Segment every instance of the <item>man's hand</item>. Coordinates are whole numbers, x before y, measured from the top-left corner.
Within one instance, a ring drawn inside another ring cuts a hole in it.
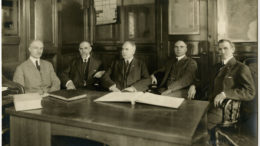
[[[136,92],[137,91],[135,87],[131,86],[131,87],[126,88],[122,91],[132,92]]]
[[[191,85],[189,88],[188,93],[188,98],[189,100],[194,99],[196,92],[196,90],[195,85]]]
[[[167,95],[171,93],[171,89],[170,91],[169,89],[164,91],[160,94],[163,95]]]
[[[157,80],[155,76],[154,75],[154,74],[151,75],[152,83],[153,84],[157,84]]]
[[[225,98],[226,100],[226,97],[224,93],[225,92],[222,92],[216,96],[214,100],[214,106],[216,107],[220,107],[220,106],[224,100]]]
[[[109,88],[110,91],[115,92],[120,92],[120,91],[116,86],[116,84],[115,84],[110,87]]]
[[[101,78],[105,72],[106,71],[99,71],[95,73],[94,78]]]
[[[76,89],[76,88],[73,82],[72,81],[68,82],[68,84],[66,86],[68,90],[71,89]]]

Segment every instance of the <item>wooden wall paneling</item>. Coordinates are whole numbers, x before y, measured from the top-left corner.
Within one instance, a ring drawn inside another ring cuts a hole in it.
[[[207,32],[208,30],[208,34],[209,48],[208,46],[209,54],[209,66],[213,66],[215,64],[216,60],[215,55],[216,51],[217,37],[217,1],[208,0],[208,6],[207,4],[208,9],[207,10],[208,14],[207,19],[208,17],[208,27]],[[211,71],[212,70],[208,71],[211,72]]]
[[[90,40],[89,40],[93,46],[94,43],[95,37],[95,32],[94,34],[95,30],[95,13],[94,4],[94,0],[89,0],[90,2],[90,15],[89,13],[90,17]]]
[[[28,33],[27,35],[28,21],[28,11],[26,11],[26,7],[28,10],[30,5],[30,1],[26,0],[18,0],[17,3],[18,8],[17,11],[18,15],[17,16],[18,26],[17,31],[18,29],[17,35],[9,36],[2,35],[2,72],[8,79],[12,80],[14,71],[19,64],[26,59],[27,43],[27,39]]]
[[[57,12],[58,14],[57,8],[58,10],[57,4],[57,0],[37,0],[32,4],[33,8],[32,17],[31,22],[35,22],[31,25],[33,26],[31,32],[35,34],[33,34],[34,39],[38,39],[43,41],[44,45],[44,51],[42,57],[44,59],[50,61],[53,65],[55,70],[57,70],[57,55],[58,48],[57,50],[58,44],[58,27]]]
[[[162,12],[160,15],[162,15],[161,21],[162,29],[161,31],[162,35],[162,46],[158,52],[160,51],[162,53],[158,53],[161,55],[159,56],[158,57],[158,67],[162,67],[164,64],[164,63],[169,56],[168,51],[168,35],[169,37],[168,32],[168,0],[164,0],[166,1],[159,1],[161,2],[161,6]]]
[[[126,23],[124,18],[125,16],[125,12],[124,3],[127,1],[123,0],[117,0],[119,7],[120,5],[120,9],[119,13],[120,11],[119,17],[121,26],[120,24],[120,43],[123,43],[125,40],[124,35],[125,37],[125,27]]]
[[[58,27],[59,25],[58,34],[58,66],[57,73],[59,74],[68,63],[69,63],[65,58],[69,56],[74,56],[78,55],[79,43],[87,38],[86,32],[88,32],[88,28],[83,28],[85,27],[88,17],[86,12],[88,11],[88,6],[84,1],[80,0],[60,0],[57,5],[58,5]]]
[[[162,60],[159,58],[162,58],[162,52],[161,50],[163,49],[162,36],[162,8],[161,4],[162,5],[160,0],[155,0],[155,31],[154,29],[155,33],[155,41],[156,43],[155,54],[157,54],[156,57],[156,69],[159,63],[160,65],[160,61],[158,60]]]
[[[121,3],[118,2],[117,5],[117,22],[115,23],[109,24],[97,25],[93,26],[95,27],[93,37],[94,35],[94,43],[116,44],[121,42],[121,33],[120,33],[122,25],[121,20],[122,20],[121,15],[122,11],[122,7]],[[94,21],[96,20],[95,18],[96,14],[94,9],[93,14],[94,12]],[[117,0],[120,1],[122,0]],[[94,24],[96,24],[95,22]]]
[[[62,23],[61,21],[62,27],[61,25],[62,40],[62,44],[63,46],[69,44],[76,44],[78,45],[83,39],[84,41],[84,7],[82,1],[83,0],[62,0],[61,3],[62,3],[61,18]]]
[[[35,2],[35,38],[38,39],[43,40],[45,45],[48,43],[52,44],[54,42],[53,33],[53,13],[52,7],[49,6],[52,6],[52,0],[38,0],[36,1]]]
[[[120,56],[120,53],[118,52],[108,52],[104,53],[103,51],[97,51],[96,53],[95,51],[95,56],[100,59],[103,63],[104,67],[104,69],[108,69],[113,61],[114,60]]]
[[[133,40],[137,42],[138,43],[151,43],[155,42],[155,5],[153,2],[152,4],[134,5],[125,6],[125,39],[128,40]]]
[[[85,1],[83,1],[84,13],[83,15],[84,19],[83,17],[84,23],[84,40],[90,40],[90,14],[89,16],[90,10],[90,4],[91,4],[89,0]]]

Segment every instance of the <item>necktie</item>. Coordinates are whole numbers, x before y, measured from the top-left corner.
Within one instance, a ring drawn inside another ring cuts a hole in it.
[[[125,63],[124,70],[124,75],[123,88],[126,88],[127,86],[127,76],[129,68],[129,61],[128,60],[123,63]]]
[[[88,59],[84,59],[83,62],[83,71],[85,75],[85,79],[87,79],[88,75]]]
[[[38,62],[38,60],[36,60],[36,67],[40,72],[40,66]]]
[[[128,60],[125,62],[124,74],[127,75],[127,72],[128,74],[130,64]]]

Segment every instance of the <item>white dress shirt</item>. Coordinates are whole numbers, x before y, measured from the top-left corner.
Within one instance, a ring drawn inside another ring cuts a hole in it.
[[[124,60],[126,64],[128,60],[129,65],[132,61],[133,59],[133,57],[129,59],[124,59]]]
[[[185,57],[187,55],[181,55],[183,56],[176,57],[178,61],[179,61]]]
[[[40,65],[40,58],[35,58],[31,56],[30,55],[30,59],[33,63],[36,68],[37,68],[36,63],[37,60],[38,62],[39,67]]]
[[[224,65],[226,65],[228,61],[232,59],[233,57],[233,55],[227,58],[228,59],[223,60]]]

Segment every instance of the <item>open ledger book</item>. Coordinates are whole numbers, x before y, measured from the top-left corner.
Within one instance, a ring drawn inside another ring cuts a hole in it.
[[[179,107],[182,103],[184,100],[184,98],[169,97],[167,96],[158,95],[146,92],[147,93],[139,92],[111,92],[93,101],[98,102],[131,102],[131,104],[135,104],[135,102],[153,105],[165,107],[174,108],[179,108]]]

